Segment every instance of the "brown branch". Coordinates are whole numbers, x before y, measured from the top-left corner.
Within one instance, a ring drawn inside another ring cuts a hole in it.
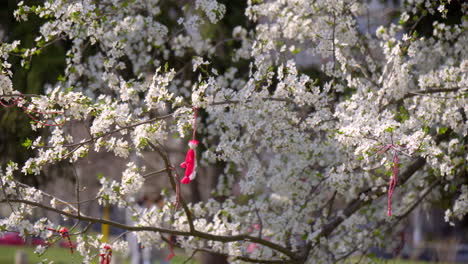
[[[440,184],[441,180],[439,179],[435,181],[422,193],[422,194],[415,203],[410,206],[405,212],[396,216],[398,218],[392,226],[396,225],[399,222],[403,219],[407,217],[425,198],[436,186]]]
[[[382,196],[385,192],[379,191],[372,192],[372,188],[368,188],[362,192],[353,200],[346,205],[343,211],[343,217],[336,217],[326,224],[318,236],[327,236],[331,234],[345,219],[353,214],[358,210],[364,206],[374,201],[370,199],[365,201],[360,198],[361,195],[371,196],[372,195]],[[405,183],[414,173],[420,169],[426,164],[426,160],[420,156],[411,164],[407,168],[404,172],[399,175],[399,184],[401,185]]]
[[[166,168],[164,169],[162,169],[157,171],[153,171],[146,174],[141,177],[146,178],[147,178],[151,176],[159,174],[167,171],[168,169]]]
[[[161,150],[161,148],[148,141],[148,144],[160,155],[164,162],[166,168],[165,170],[170,182],[172,188],[176,193],[177,184],[172,173],[172,169],[174,168],[171,164],[167,154]],[[191,232],[195,232],[196,231],[193,223],[193,218],[191,212],[182,196],[181,198],[180,196],[180,204],[181,204],[187,218],[189,225],[190,230]]]
[[[422,96],[430,94],[439,93],[443,93],[456,92],[465,88],[460,87],[457,87],[453,88],[435,88],[424,90],[411,91],[404,95],[401,99],[397,100],[393,97],[387,104],[383,105],[379,108],[380,110],[381,111],[393,104],[401,102],[406,99],[416,96]]]
[[[82,214],[78,215],[48,206],[37,202],[21,199],[9,199],[10,202],[15,203],[21,203],[31,205],[69,217],[83,221],[96,223],[105,224],[129,231],[139,232],[144,231],[149,231],[189,237],[196,237],[209,240],[222,242],[226,243],[240,241],[247,241],[259,244],[270,248],[284,254],[290,258],[292,262],[287,263],[295,263],[296,255],[288,249],[275,243],[245,234],[229,236],[215,235],[198,231],[182,231],[150,226],[132,226],[109,220],[100,218],[96,218]],[[1,199],[0,203],[6,203],[7,199]]]
[[[213,102],[208,105],[212,106],[221,105],[234,104],[238,104],[244,102],[253,102],[251,101],[253,100],[249,99],[245,101],[235,100],[228,100],[216,102]],[[266,98],[262,98],[263,101],[271,101],[284,102],[294,104],[294,101],[290,99],[284,98],[264,97]]]
[[[387,232],[396,226],[401,220],[406,218],[425,198],[441,181],[440,182],[440,179],[432,183],[410,207],[402,214],[400,214],[396,216],[396,220],[392,222],[389,224],[384,232]],[[340,260],[338,261],[345,259],[358,250],[358,248],[354,248],[344,256],[337,260]],[[388,221],[386,219],[379,221],[379,223],[375,226],[377,226],[374,230],[376,229]],[[367,247],[363,252],[367,252],[370,248],[371,247]],[[364,255],[364,253],[361,257],[361,259]]]
[[[422,95],[437,93],[442,93],[455,92],[460,90],[461,88],[462,87],[457,87],[455,88],[441,88],[435,89],[421,90],[412,92],[408,92],[403,98],[404,99],[410,98],[415,96]]]
[[[161,116],[160,116],[147,120],[143,121],[130,125],[118,128],[118,129],[104,133],[101,135],[94,137],[91,138],[82,142],[80,142],[62,145],[65,147],[78,147],[78,148],[86,144],[91,143],[97,139],[113,134],[119,132],[123,130],[129,129],[145,124],[153,122],[159,120],[163,120],[172,117],[173,113],[165,115]],[[55,148],[52,146],[41,146],[43,147],[38,147],[41,148]]]
[[[284,247],[266,240],[260,238],[247,235],[239,235],[230,237],[213,235],[206,233],[201,232],[196,230],[193,224],[193,217],[188,207],[181,196],[180,201],[188,220],[190,231],[188,236],[194,236],[211,240],[225,242],[230,242],[243,240],[260,244],[270,248],[278,251],[284,254],[292,259],[297,259],[295,254],[291,251]],[[174,171],[170,168],[173,168],[167,155],[162,149],[149,142],[149,145],[162,157],[166,167],[166,172],[171,184],[175,192],[176,184],[172,172]],[[219,238],[224,239],[229,238],[226,240],[219,240]]]
[[[236,260],[240,260],[248,262],[258,263],[271,264],[282,264],[289,263],[287,264],[302,263],[298,260],[267,260],[257,259],[246,257],[242,257],[242,256],[241,257],[237,257],[233,258]]]
[[[246,262],[272,264],[279,263],[284,264],[288,263],[289,264],[296,264],[302,263],[301,261],[297,260],[271,260],[263,259],[251,258],[243,256],[233,256],[226,254],[221,253],[204,248],[198,248],[194,251],[209,253],[214,254],[220,254],[229,257],[233,257],[234,260],[241,260]]]

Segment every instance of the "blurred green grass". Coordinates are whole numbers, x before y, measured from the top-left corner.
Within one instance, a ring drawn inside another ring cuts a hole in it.
[[[69,249],[57,247],[51,247],[40,257],[34,254],[34,247],[22,246],[0,246],[0,264],[10,264],[15,263],[16,250],[20,250],[24,252],[28,255],[28,263],[38,263],[42,260],[47,259],[50,261],[54,261],[55,264],[77,264],[82,263],[82,258],[79,254],[75,253],[72,256]],[[373,258],[371,263],[382,264],[435,264],[436,262],[432,262],[417,261],[398,259],[392,259],[388,260],[384,259]],[[181,252],[176,252],[176,256],[171,260],[171,264],[182,264],[188,257]],[[358,263],[360,257],[352,257],[344,263]],[[196,260],[192,260],[187,263],[190,264],[198,264]],[[129,264],[130,262],[127,258],[123,264]],[[98,264],[99,262],[97,258],[94,263]],[[154,264],[159,264],[159,262],[155,260]],[[360,263],[366,263],[364,260]],[[439,264],[443,262],[437,262]]]
[[[35,247],[29,247],[25,246],[21,247],[9,246],[0,246],[0,264],[8,264],[15,263],[15,255],[18,250],[24,251],[28,256],[28,263],[37,263],[44,259],[53,260],[57,264],[82,263],[82,258],[76,253],[72,255],[69,250],[64,248],[52,247],[47,250],[41,257],[37,256],[34,252]]]
[[[15,256],[17,251],[20,250],[26,253],[28,257],[28,263],[38,263],[42,260],[47,259],[50,261],[54,261],[55,264],[77,264],[82,263],[82,258],[78,253],[71,254],[69,249],[57,247],[51,247],[40,257],[34,254],[34,247],[23,246],[19,247],[13,246],[0,246],[0,264],[10,264],[15,263]],[[171,264],[182,264],[188,257],[178,252],[177,252],[175,257],[171,260]],[[197,264],[197,261],[192,260],[187,263],[190,264]],[[131,262],[125,259],[124,264],[128,264]],[[99,262],[97,258],[94,263],[98,264]],[[159,264],[159,262],[155,261],[154,264]]]

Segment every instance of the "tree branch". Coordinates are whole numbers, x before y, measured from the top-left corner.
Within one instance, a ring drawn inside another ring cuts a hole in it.
[[[353,214],[358,210],[364,206],[372,202],[374,200],[370,200],[364,201],[359,197],[363,194],[369,196],[373,195],[382,196],[385,192],[379,191],[372,192],[372,188],[368,188],[359,194],[357,198],[348,203],[343,211],[343,217],[336,217],[329,222],[325,226],[320,233],[319,236],[327,236],[331,234],[345,219]],[[420,169],[426,164],[426,160],[422,157],[418,157],[411,165],[410,164],[404,172],[399,175],[399,184],[404,184],[414,173]]]
[[[422,95],[437,93],[442,93],[455,92],[461,90],[459,89],[463,89],[461,87],[458,87],[454,88],[439,88],[435,89],[421,90],[412,92],[408,92],[403,98],[404,99],[410,98],[415,96]]]
[[[130,125],[126,126],[104,133],[101,135],[94,137],[91,138],[82,142],[80,142],[62,145],[65,147],[80,147],[86,144],[91,143],[97,139],[116,133],[121,131],[124,130],[132,128],[145,124],[153,122],[159,120],[163,120],[172,117],[173,113],[165,115],[161,116],[160,116],[143,121]],[[54,146],[40,146],[37,148],[54,148]]]
[[[167,153],[163,152],[159,147],[148,141],[148,144],[160,155],[164,162],[166,169],[165,169],[167,176],[168,177],[173,190],[176,192],[176,184],[174,177],[171,170],[175,169],[171,164],[168,156]],[[187,218],[189,225],[190,230],[191,232],[195,232],[196,231],[193,223],[193,218],[191,212],[182,196],[181,198],[180,196],[180,202]]]
[[[236,100],[224,100],[226,101],[213,102],[208,105],[213,106],[220,105],[237,104],[241,103],[244,101]],[[266,97],[261,99],[264,101],[271,101],[284,102],[294,104],[294,101],[290,99],[284,98]],[[243,102],[252,102],[251,98],[247,100]]]
[[[215,235],[198,231],[182,231],[150,226],[132,226],[113,221],[100,218],[96,218],[82,214],[78,215],[48,206],[37,202],[21,199],[9,199],[9,202],[14,203],[21,203],[31,205],[69,217],[83,221],[96,223],[105,224],[126,230],[135,232],[148,231],[191,237],[196,237],[204,239],[228,243],[228,242],[247,241],[260,244],[282,253],[290,258],[292,262],[287,263],[296,263],[293,261],[297,259],[296,255],[288,249],[282,246],[272,242],[245,234],[229,236]],[[7,199],[1,199],[0,203],[7,203]]]

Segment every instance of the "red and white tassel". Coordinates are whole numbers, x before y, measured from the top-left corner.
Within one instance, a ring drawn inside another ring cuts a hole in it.
[[[195,139],[196,137],[196,125],[197,113],[197,109],[195,106],[193,109],[194,113],[193,126],[193,135],[192,140],[189,141],[188,146],[189,144],[189,149],[186,155],[185,161],[179,165],[186,170],[185,171],[184,177],[181,181],[181,183],[186,184],[187,184],[194,180],[196,176],[197,161],[196,156],[196,147],[198,146],[199,142]]]
[[[185,173],[184,177],[181,181],[181,183],[186,184],[190,183],[191,181],[195,179],[196,175],[197,162],[196,159],[196,154],[195,150],[198,145],[198,141],[194,140],[190,140],[188,146],[189,144],[189,149],[186,155],[185,161],[180,165],[183,168],[185,168]]]
[[[110,246],[111,245],[105,244],[104,243],[101,247],[100,254],[100,264],[110,264],[111,262],[112,250]]]

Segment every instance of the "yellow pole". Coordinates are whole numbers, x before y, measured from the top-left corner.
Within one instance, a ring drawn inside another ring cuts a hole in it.
[[[105,224],[102,224],[102,233],[103,235],[102,242],[107,243],[109,240],[109,225]],[[103,209],[103,219],[108,220],[109,220],[110,216],[110,208],[109,204],[106,204]]]

